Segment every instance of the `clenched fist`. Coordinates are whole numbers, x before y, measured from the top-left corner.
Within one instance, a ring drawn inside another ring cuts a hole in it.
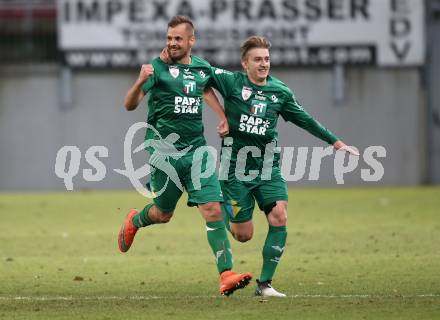
[[[139,74],[138,81],[142,83],[146,82],[151,75],[153,75],[154,71],[154,67],[150,64],[143,64],[141,67],[141,69]]]
[[[217,127],[217,131],[220,137],[222,137],[226,136],[229,132],[229,127],[228,123],[226,119],[220,121],[218,126]]]

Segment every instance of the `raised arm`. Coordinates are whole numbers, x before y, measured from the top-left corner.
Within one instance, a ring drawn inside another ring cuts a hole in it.
[[[359,153],[355,149],[348,146],[329,130],[323,126],[317,121],[307,112],[303,108],[297,101],[293,94],[294,93],[289,92],[288,96],[285,102],[282,110],[281,115],[286,121],[289,121],[309,132],[309,133],[322,140],[332,145],[335,149],[339,150],[343,150],[351,154],[359,156]]]
[[[218,134],[222,137],[228,134],[229,132],[229,127],[226,116],[225,115],[224,110],[217,97],[213,89],[209,87],[204,90],[204,93],[203,97],[205,101],[218,116],[219,118],[219,124],[217,128]]]
[[[144,64],[141,68],[138,78],[133,85],[128,91],[125,97],[124,101],[124,105],[127,111],[135,110],[145,95],[142,88],[145,83],[154,73],[154,67],[150,64]]]

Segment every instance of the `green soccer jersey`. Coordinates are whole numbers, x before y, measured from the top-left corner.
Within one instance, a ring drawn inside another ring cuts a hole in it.
[[[149,93],[148,104],[148,118],[147,122],[157,130],[164,140],[170,133],[177,133],[180,137],[173,145],[180,150],[190,145],[195,147],[206,145],[202,120],[202,101],[203,92],[210,79],[212,70],[210,64],[206,61],[196,56],[192,56],[191,64],[187,65],[183,64],[166,64],[157,58],[152,61],[154,72],[149,78],[142,88],[144,93]],[[146,133],[146,139],[151,139],[158,138],[152,130],[148,129]]]
[[[245,146],[257,147],[262,156],[250,157],[248,154],[246,165],[246,171],[253,169],[262,169],[266,144],[276,145],[278,136],[277,129],[277,122],[280,115],[286,120],[306,130],[313,135],[331,144],[339,140],[336,136],[318,122],[308,113],[301,106],[290,89],[281,81],[269,75],[266,86],[257,86],[249,80],[246,74],[239,72],[231,72],[213,67],[212,78],[209,84],[218,90],[224,98],[225,113],[229,124],[229,136],[233,138],[230,174],[236,165],[238,151]],[[279,166],[279,155],[275,153],[273,165]]]

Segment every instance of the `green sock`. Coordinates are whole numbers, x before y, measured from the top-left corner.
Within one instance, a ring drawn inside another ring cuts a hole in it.
[[[216,263],[219,273],[221,273],[226,270],[232,270],[232,252],[229,240],[228,240],[226,231],[225,226],[223,220],[220,221],[208,222],[206,224],[208,241],[215,256]]]
[[[263,249],[262,253],[263,257],[263,264],[260,278],[260,282],[271,280],[274,274],[284,250],[285,245],[287,236],[286,226],[280,226],[278,227],[269,225],[269,229]]]
[[[228,211],[228,209],[232,209],[231,208],[227,206],[230,206],[230,204],[226,202],[222,203],[221,204],[221,208],[223,219],[226,229],[230,232],[231,232],[230,223],[230,217]]]
[[[151,204],[146,205],[143,210],[142,210],[137,214],[133,216],[132,221],[134,225],[138,228],[145,227],[149,225],[155,224],[155,222],[151,220],[149,216],[148,217],[148,212],[150,209],[154,204],[151,203]]]

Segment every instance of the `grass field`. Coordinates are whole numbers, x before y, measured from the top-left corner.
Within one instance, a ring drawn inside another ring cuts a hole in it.
[[[207,243],[204,223],[197,211],[186,207],[184,199],[180,201],[175,217],[169,224],[147,228],[140,231],[131,250],[126,255],[117,251],[117,231],[128,209],[143,206],[145,199],[133,192],[97,192],[18,194],[0,194],[0,319],[258,319],[440,319],[440,188],[374,188],[370,189],[291,189],[290,194],[287,247],[276,275],[274,286],[287,294],[288,298],[264,300],[253,296],[255,283],[228,298],[219,296],[215,263]],[[255,238],[244,244],[232,240],[236,271],[251,271],[258,278],[261,262],[261,250],[267,228],[263,215],[255,211]]]

